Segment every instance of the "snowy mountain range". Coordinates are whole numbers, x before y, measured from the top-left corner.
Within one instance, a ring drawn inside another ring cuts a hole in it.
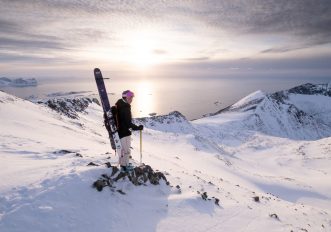
[[[209,114],[209,116],[214,116],[221,113],[232,112],[250,112],[249,116],[244,119],[246,127],[260,131],[266,134],[287,138],[296,139],[305,139],[310,140],[331,136],[331,117],[330,119],[331,109],[330,101],[331,93],[331,88],[326,85],[320,85],[306,84],[291,89],[270,94],[266,94],[260,91],[255,92],[244,98],[232,105],[214,114]]]
[[[8,86],[11,87],[22,87],[37,86],[38,84],[37,80],[34,78],[30,78],[26,79],[20,78],[12,79],[14,80],[4,77],[0,77],[0,87],[4,87]]]
[[[268,95],[260,91],[255,92],[226,108],[197,120],[189,121],[178,111],[166,115],[135,119],[135,123],[145,125],[142,137],[142,161],[164,174],[170,185],[161,180],[158,186],[148,181],[142,185],[136,186],[126,178],[119,179],[113,186],[106,187],[100,192],[91,186],[102,176],[110,177],[113,172],[118,158],[111,149],[103,123],[101,107],[98,100],[85,97],[73,98],[57,97],[34,103],[0,91],[0,178],[0,231],[231,231],[331,231],[331,187],[330,180],[331,150],[331,92],[328,85],[306,85]],[[134,131],[132,145],[133,162],[137,163],[140,157],[140,134]]]

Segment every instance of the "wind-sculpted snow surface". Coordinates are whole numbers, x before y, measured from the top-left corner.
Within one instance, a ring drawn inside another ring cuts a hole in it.
[[[138,132],[132,134],[132,163],[137,164],[141,154],[146,168],[142,173],[138,168],[130,175],[123,174],[116,168],[118,157],[111,150],[107,133],[103,125],[102,108],[97,104],[89,104],[82,113],[77,109],[77,118],[70,118],[51,109],[42,104],[37,104],[0,92],[0,231],[132,231],[136,232],[201,231],[250,231],[254,232],[275,231],[331,231],[331,200],[330,171],[331,138],[298,140],[298,136],[307,133],[312,137],[313,133],[301,129],[300,134],[291,134],[277,129],[284,120],[287,126],[313,126],[316,120],[328,125],[327,112],[328,95],[305,95],[294,93],[272,96],[257,92],[245,98],[229,110],[222,113],[190,122],[177,111],[167,115],[135,120],[145,125],[141,144]],[[273,123],[274,128],[259,125],[260,121]],[[315,127],[319,134],[327,129]],[[306,120],[312,120],[310,124],[302,125]],[[315,100],[325,102],[314,104]]]

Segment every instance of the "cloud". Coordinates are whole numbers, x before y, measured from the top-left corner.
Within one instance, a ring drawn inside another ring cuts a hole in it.
[[[43,57],[36,55],[23,55],[12,53],[0,53],[0,62],[3,63],[10,63],[15,62],[29,64],[52,64],[59,63],[66,64],[74,62],[67,59],[68,58],[50,57]]]
[[[50,40],[51,39],[37,39],[39,40],[33,39],[35,40],[29,39],[20,39],[4,38],[0,38],[0,49],[5,49],[24,50],[31,51],[37,49],[44,50],[42,49],[46,49],[55,50],[53,49],[60,50],[58,49],[64,50],[66,49],[65,45],[59,42]]]
[[[285,53],[302,49],[309,48],[320,45],[328,44],[331,43],[331,41],[329,42],[326,38],[326,40],[318,38],[314,39],[307,39],[306,41],[302,41],[295,43],[288,44],[281,46],[277,46],[267,49],[261,51],[260,53],[269,54]]]
[[[194,58],[185,59],[190,61],[211,60],[223,52],[225,57],[233,51],[219,35],[229,35],[224,37],[228,39],[252,36],[257,43],[265,38],[281,37],[285,39],[268,44],[262,52],[270,54],[287,52],[331,43],[331,0],[236,0],[226,1],[214,0],[170,1],[152,0],[127,1],[77,0],[68,1],[60,0],[0,0],[0,52],[4,53],[14,51],[30,52],[37,49],[45,51],[60,52],[64,50],[72,50],[89,47],[99,42],[113,46],[118,39],[117,35],[118,29],[161,28],[166,27],[165,33],[177,32],[177,38],[184,38],[183,34],[208,38],[219,43],[208,47],[201,39],[201,43],[194,43],[194,50],[207,51]],[[159,55],[169,55],[170,48],[156,49],[152,53]],[[188,40],[183,46],[190,46]],[[195,54],[185,54],[187,58]]]
[[[262,72],[277,72],[303,70],[327,70],[331,71],[331,55],[322,55],[324,56],[312,57],[298,57],[276,58],[249,58],[226,60],[209,60],[205,63],[205,59],[197,59],[192,62],[186,62],[178,63],[174,64],[164,65],[164,70],[169,70],[173,68],[177,70],[186,70],[189,72],[195,73],[198,70],[211,71],[217,75],[233,71],[239,71],[243,73],[264,71]]]
[[[1,34],[6,34],[16,32],[22,30],[22,29],[17,23],[11,22],[7,20],[3,19],[0,18],[0,22]]]
[[[31,12],[37,9],[41,11],[47,12],[48,16],[56,15],[60,21],[62,16],[70,17],[70,15],[84,17],[84,12],[93,15],[105,14],[111,17],[121,15],[125,15],[131,19],[146,18],[150,20],[160,19],[167,20],[169,15],[175,15],[175,19],[183,20],[182,16],[190,20],[199,20],[211,26],[224,30],[232,31],[240,33],[291,33],[299,36],[314,35],[318,34],[322,36],[329,35],[331,28],[331,2],[328,0],[239,0],[226,1],[212,0],[207,1],[203,0],[189,1],[163,1],[151,0],[129,1],[112,1],[90,0],[72,1],[50,0],[2,0],[8,8],[19,7]],[[178,25],[184,21],[177,21]]]
[[[185,61],[206,61],[210,59],[209,57],[194,57],[190,58],[182,59]]]
[[[167,54],[167,51],[162,49],[155,49],[154,48],[153,53],[159,55]]]
[[[216,1],[216,0],[207,5],[201,4],[200,8],[194,14],[207,24],[230,31],[237,34],[268,35],[285,35],[295,37],[299,43],[302,43],[304,48],[307,44],[311,46],[322,44],[327,44],[331,42],[331,1],[327,0],[293,0],[289,1],[285,0],[248,0]]]

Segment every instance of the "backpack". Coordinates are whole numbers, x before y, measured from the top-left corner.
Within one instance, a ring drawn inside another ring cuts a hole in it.
[[[117,106],[115,105],[111,107],[110,111],[113,117],[114,123],[116,125],[117,129],[119,128],[118,117],[118,113]],[[105,126],[108,131],[111,131],[109,123],[110,122],[106,119],[108,118],[106,113],[104,113],[104,122]]]
[[[117,105],[115,105],[111,107],[111,112],[113,116],[114,122],[118,130],[119,126],[118,117],[118,114]]]

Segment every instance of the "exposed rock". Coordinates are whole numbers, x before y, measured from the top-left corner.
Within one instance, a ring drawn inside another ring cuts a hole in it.
[[[74,156],[82,158],[83,157],[80,153],[76,153],[76,155]]]
[[[207,192],[203,192],[205,193],[201,194],[201,198],[204,200],[207,200],[208,198]]]
[[[41,101],[37,102],[40,104],[44,104],[46,105],[52,109],[70,118],[77,119],[79,118],[78,113],[83,113],[91,103],[95,103],[99,105],[100,105],[99,101],[95,98],[82,97],[78,98],[56,98],[50,99],[44,102],[45,101]]]
[[[214,198],[215,200],[215,204],[219,206],[219,199],[218,198]]]
[[[329,85],[327,84],[318,84],[316,85],[308,83],[303,85],[302,85],[292,88],[287,91],[290,93],[298,94],[313,95],[322,95],[331,96],[331,89]]]
[[[269,215],[271,218],[276,218],[274,219],[280,220],[277,214],[274,213]]]
[[[177,189],[179,194],[182,193],[181,187],[178,185],[176,185],[176,189]]]
[[[75,152],[63,149],[62,150],[54,151],[53,154],[64,154],[75,153]]]
[[[159,185],[162,180],[168,185],[169,185],[169,183],[166,178],[164,174],[161,172],[156,172],[148,165],[144,165],[142,166],[136,167],[131,171],[127,172],[123,172],[118,169],[117,167],[111,165],[112,171],[111,175],[104,174],[96,181],[94,182],[93,187],[97,188],[98,191],[100,191],[106,186],[112,187],[116,187],[115,184],[117,181],[128,179],[133,185],[137,186],[142,185],[146,185],[148,181],[152,184],[155,185]],[[122,190],[116,190],[120,193],[123,194]]]
[[[207,192],[203,192],[202,195],[200,191],[197,191],[197,192],[201,197],[203,200],[207,201],[207,200],[209,201],[213,199],[214,199],[214,203],[218,206],[220,206],[219,203],[220,200],[218,198],[214,197],[208,198],[208,196]]]
[[[106,180],[104,179],[101,179],[97,180],[97,181],[93,183],[93,187],[97,189],[98,191],[102,191],[105,186],[109,186]]]
[[[112,166],[110,162],[106,162],[105,164],[107,168],[111,168]]]
[[[99,166],[99,165],[92,162],[91,162],[86,166]]]
[[[117,190],[117,192],[121,193],[119,194],[125,195],[126,193],[121,190]]]

